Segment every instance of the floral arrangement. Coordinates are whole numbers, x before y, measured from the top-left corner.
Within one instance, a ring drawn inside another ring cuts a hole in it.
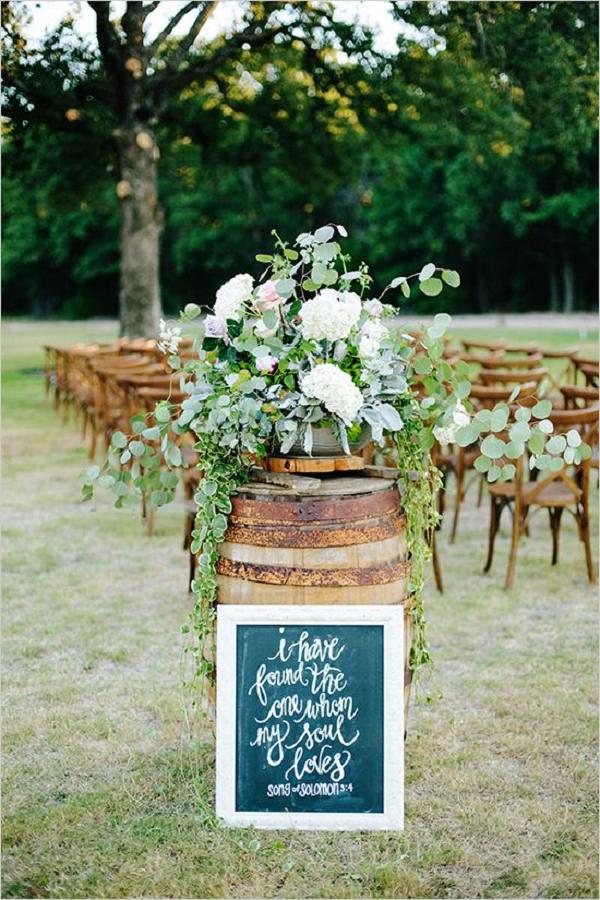
[[[394,447],[407,522],[407,545],[411,557],[414,629],[411,665],[415,668],[429,660],[422,595],[431,534],[437,523],[436,496],[441,480],[430,458],[434,444],[480,444],[481,454],[474,465],[492,481],[514,477],[514,460],[529,449],[531,466],[554,469],[587,453],[577,434],[551,437],[550,400],[519,407],[511,425],[507,403],[474,413],[469,404],[469,365],[460,360],[453,364],[444,358],[444,337],[451,320],[448,314],[439,314],[418,338],[406,332],[397,321],[398,306],[385,301],[396,292],[408,299],[413,285],[429,297],[460,284],[457,272],[428,263],[417,274],[396,277],[376,298],[367,264],[354,269],[339,240],[347,236],[343,226],[328,225],[298,236],[292,247],[275,233],[275,251],[255,257],[266,268],[256,282],[250,274],[237,274],[218,290],[213,310],[207,312],[193,302],[185,307],[178,326],[161,323],[160,347],[167,353],[175,381],[187,395],[180,406],[167,400],[158,404],[150,418],[139,415],[132,420],[133,434],[115,433],[106,465],[88,470],[84,479],[84,498],[91,498],[96,481],[114,491],[119,507],[131,491],[144,494],[151,505],[160,506],[173,498],[179,468],[185,465],[179,443],[186,432],[193,434],[203,476],[195,496],[198,508],[192,551],[199,553],[194,609],[184,631],[190,638],[194,675],[204,678],[213,667],[203,644],[211,637],[217,589],[216,570],[218,547],[226,532],[231,492],[248,478],[249,468],[268,454],[311,454],[318,429],[328,428],[345,454],[360,440]],[[201,322],[191,353],[180,357],[183,326],[197,319]]]

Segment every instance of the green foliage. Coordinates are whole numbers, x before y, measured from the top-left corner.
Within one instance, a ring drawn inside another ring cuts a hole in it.
[[[401,281],[395,301],[422,313],[438,311],[439,281],[456,288],[453,310],[590,306],[597,281],[594,255],[580,253],[596,231],[596,125],[597,3],[467,3],[455,0],[445,8],[428,2],[396,6],[396,14],[414,28],[401,36],[393,64],[368,52],[369,37],[340,24],[335,38],[347,50],[345,58],[326,48],[333,31],[309,54],[300,42],[275,42],[243,52],[213,78],[173,92],[158,125],[160,199],[166,213],[161,265],[165,308],[175,311],[191,299],[210,305],[215,290],[228,274],[246,267],[244,247],[265,245],[273,222],[290,234],[323,221],[346,221],[352,253],[369,259],[380,282],[389,281],[399,271],[414,271],[422,258],[454,260],[464,282],[450,269],[422,281],[417,291]],[[36,54],[19,41],[19,22],[11,23],[16,37],[5,52],[4,231],[3,294],[7,313],[115,314],[117,307],[118,225],[117,179],[108,89],[96,50],[85,45],[66,21]],[[299,4],[297,32],[311,35],[311,13]],[[330,250],[326,232],[315,275],[320,278]],[[24,105],[21,92],[35,99]],[[81,119],[65,118],[73,109]]]

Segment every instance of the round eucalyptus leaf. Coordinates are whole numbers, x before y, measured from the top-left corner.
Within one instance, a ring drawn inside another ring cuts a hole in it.
[[[565,437],[561,435],[556,435],[548,440],[546,447],[547,452],[554,454],[562,454],[567,444]]]
[[[317,229],[314,233],[314,238],[317,243],[325,243],[331,240],[334,235],[334,230],[332,226],[327,225]]]
[[[424,265],[420,272],[418,277],[420,282],[424,282],[430,279],[435,274],[436,267],[433,263],[429,263]]]
[[[500,467],[493,464],[489,469],[487,473],[487,478],[488,482],[492,483],[498,480],[501,476],[502,471]]]
[[[456,442],[459,447],[466,447],[478,440],[479,434],[479,430],[477,426],[473,421],[467,425],[463,426],[456,431]]]
[[[576,429],[572,429],[567,432],[566,438],[568,445],[573,448],[578,447],[582,442],[581,435]]]
[[[442,278],[450,287],[457,288],[460,284],[460,276],[458,272],[454,270],[446,270],[446,269],[442,271]]]
[[[483,441],[481,445],[481,452],[491,459],[498,459],[504,455],[506,444],[494,435],[488,435]]]
[[[489,458],[485,456],[480,456],[476,458],[474,463],[474,467],[478,472],[483,473],[487,472],[491,466],[491,462]]]
[[[509,459],[516,459],[522,456],[524,452],[525,448],[524,442],[510,440],[506,445],[505,452],[505,456]]]
[[[419,286],[421,291],[427,296],[437,296],[443,290],[443,282],[438,278],[432,277],[420,282]],[[437,330],[435,325],[428,329],[428,335],[433,329]],[[445,329],[440,331],[440,336],[444,333]]]
[[[529,424],[523,421],[518,421],[511,426],[509,433],[512,440],[522,441],[527,440],[530,436],[531,432]]]
[[[127,445],[127,438],[123,432],[117,431],[112,435],[111,442],[112,446],[119,449],[124,449]]]
[[[509,412],[507,408],[500,407],[493,410],[492,413],[490,423],[490,429],[494,432],[499,432],[504,430],[507,424]]]
[[[546,399],[539,401],[532,409],[532,415],[539,419],[544,419],[551,413],[552,409],[552,404],[550,400]]]
[[[538,423],[538,427],[540,431],[547,435],[552,433],[554,429],[553,423],[548,419],[543,419]]]
[[[531,409],[527,407],[519,407],[515,413],[515,419],[520,422],[527,422],[531,419],[532,413]]]
[[[538,431],[532,433],[527,442],[529,448],[531,452],[535,454],[539,454],[543,452],[545,447],[545,438],[543,434]]]
[[[516,473],[516,467],[512,464],[508,463],[502,466],[501,475],[503,481],[509,481],[513,479]]]

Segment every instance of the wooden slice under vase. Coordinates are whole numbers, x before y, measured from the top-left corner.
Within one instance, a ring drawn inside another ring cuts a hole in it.
[[[218,564],[218,602],[224,604],[281,604],[298,605],[395,604],[404,606],[405,638],[405,673],[404,706],[407,714],[412,673],[408,665],[411,642],[411,616],[408,589],[410,565],[407,559],[404,516],[397,487],[385,478],[334,476],[322,481],[318,492],[310,495],[275,485],[255,484],[243,486],[232,498],[233,507]]]
[[[269,471],[279,473],[310,474],[327,474],[337,472],[349,472],[362,470],[365,465],[364,457],[349,455],[347,456],[313,457],[305,456],[300,457],[286,456],[269,456],[264,461],[264,467]]]

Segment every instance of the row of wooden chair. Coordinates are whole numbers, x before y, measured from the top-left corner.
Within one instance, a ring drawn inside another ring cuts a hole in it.
[[[598,361],[581,356],[577,347],[564,350],[541,350],[537,344],[505,345],[496,341],[464,341],[460,356],[471,364],[473,380],[470,397],[475,410],[491,407],[499,401],[507,403],[514,414],[515,406],[511,401],[515,387],[519,387],[518,405],[533,405],[543,389],[553,401],[553,409],[549,417],[557,429],[576,428],[592,448],[592,458],[579,464],[538,477],[535,470],[530,476],[523,460],[518,460],[514,482],[488,485],[491,506],[488,556],[485,571],[491,568],[494,544],[503,508],[513,511],[513,528],[506,587],[514,585],[517,551],[523,533],[527,531],[532,508],[548,508],[553,542],[552,563],[557,562],[559,531],[564,508],[574,514],[585,549],[586,564],[590,581],[595,580],[591,554],[589,528],[589,501],[590,471],[598,468]],[[435,447],[434,458],[446,481],[450,473],[454,475],[456,484],[450,541],[456,541],[461,509],[470,485],[478,482],[478,506],[482,501],[485,477],[474,470],[474,462],[480,452],[476,449]],[[556,359],[567,362],[560,378],[556,373]],[[441,512],[443,512],[444,493],[440,493]],[[572,383],[562,382],[568,374]]]
[[[166,364],[164,356],[154,340],[132,341],[120,340],[107,345],[77,344],[70,347],[46,346],[46,392],[54,391],[54,400],[57,410],[62,409],[63,419],[67,420],[73,410],[75,420],[80,422],[82,438],[89,437],[89,457],[95,460],[100,444],[104,456],[109,448],[112,436],[116,431],[131,432],[131,418],[139,414],[150,414],[157,402],[168,399],[180,403],[186,396]],[[142,496],[142,512],[151,535],[154,529],[155,515]],[[181,443],[187,442],[188,463],[193,466],[197,463],[189,439],[182,436]],[[191,340],[185,340],[180,348],[182,358],[188,357],[192,354]],[[190,489],[186,486],[186,494],[190,496]]]

